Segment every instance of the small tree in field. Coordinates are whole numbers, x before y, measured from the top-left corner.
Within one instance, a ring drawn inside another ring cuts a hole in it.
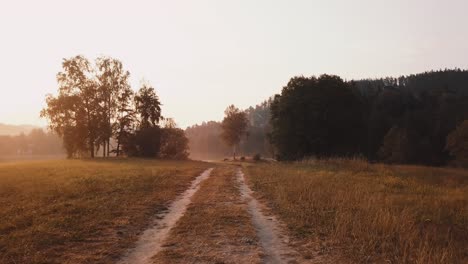
[[[236,149],[242,137],[246,134],[247,130],[248,122],[247,115],[241,111],[233,105],[230,105],[225,111],[225,116],[221,124],[222,130],[221,136],[227,145],[233,148],[233,159],[236,159]]]
[[[151,85],[144,83],[135,96],[135,111],[139,119],[139,126],[135,133],[133,140],[130,141],[127,147],[130,151],[136,153],[130,154],[145,157],[158,157],[161,145],[161,130],[159,123],[163,118],[161,114],[161,104],[155,90]]]
[[[150,85],[145,82],[135,96],[135,101],[136,111],[140,118],[140,128],[153,127],[157,127],[159,122],[163,119],[161,115],[161,104],[159,98],[156,94],[155,89]]]

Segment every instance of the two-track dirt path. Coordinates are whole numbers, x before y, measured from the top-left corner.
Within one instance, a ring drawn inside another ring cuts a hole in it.
[[[266,216],[264,206],[255,199],[252,191],[245,182],[244,176],[240,168],[220,165],[211,172],[205,172],[205,177],[193,184],[191,189],[184,193],[184,202],[174,201],[182,205],[170,207],[169,212],[155,220],[155,225],[143,233],[135,249],[122,259],[121,263],[265,263],[304,263],[303,259],[299,260],[298,254],[288,246],[288,239],[281,230],[281,226],[274,216]]]

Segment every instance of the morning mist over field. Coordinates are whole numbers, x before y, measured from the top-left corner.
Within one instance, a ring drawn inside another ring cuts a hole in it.
[[[345,79],[377,78],[389,76],[395,77],[432,70],[468,67],[466,49],[468,45],[467,18],[464,12],[468,7],[466,1],[458,0],[443,1],[373,1],[369,0],[351,1],[235,1],[197,1],[86,1],[75,2],[53,1],[17,1],[0,4],[0,27],[2,34],[0,69],[2,73],[2,90],[4,94],[0,100],[0,123],[46,125],[46,120],[40,119],[38,113],[44,105],[44,95],[56,92],[56,75],[61,67],[62,59],[81,54],[91,59],[104,55],[120,59],[131,74],[129,81],[135,91],[143,78],[154,85],[164,104],[164,116],[173,117],[182,128],[208,120],[220,121],[226,105],[233,103],[244,110],[280,91],[292,75],[305,75],[336,74]]]
[[[354,0],[227,1],[203,0],[145,1],[101,0],[97,1],[19,0],[0,4],[0,264],[183,264],[187,263],[266,264],[346,264],[351,263],[468,264],[468,21],[466,0]]]

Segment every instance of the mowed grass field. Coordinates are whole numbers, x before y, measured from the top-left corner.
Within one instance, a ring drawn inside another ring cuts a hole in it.
[[[307,257],[313,259],[319,256],[332,256],[344,263],[354,262],[365,263],[468,263],[468,171],[448,168],[434,168],[418,166],[402,166],[372,165],[359,160],[342,160],[336,159],[286,164],[263,164],[246,166],[247,180],[262,201],[267,202],[273,210],[287,225],[294,239],[303,247],[299,250]]]
[[[209,167],[208,163],[185,161],[161,161],[130,159],[128,160],[73,160],[6,162],[0,164],[0,263],[114,263],[136,240],[138,235],[149,223],[157,212],[165,209],[166,204],[187,188],[192,180],[204,170]]]

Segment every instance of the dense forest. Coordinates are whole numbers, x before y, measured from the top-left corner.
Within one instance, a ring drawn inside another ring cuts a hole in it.
[[[279,94],[257,106],[245,110],[249,123],[248,132],[239,145],[240,152],[245,155],[260,154],[264,156],[271,156],[281,160],[298,160],[314,156],[319,157],[345,156],[352,157],[361,156],[373,161],[381,161],[391,163],[408,163],[434,165],[442,165],[450,163],[464,163],[468,150],[466,125],[462,126],[463,121],[468,119],[468,71],[456,69],[452,70],[434,71],[395,78],[369,79],[345,81],[338,76],[324,75],[317,77],[294,76]],[[212,121],[190,127],[186,131],[193,158],[215,158],[229,155],[231,151],[220,139],[221,123]]]
[[[377,80],[364,80],[350,83],[351,88],[358,91],[359,100],[363,106],[363,115],[366,131],[361,132],[367,140],[361,141],[361,150],[370,159],[398,163],[416,163],[434,165],[442,165],[454,158],[450,153],[450,148],[447,144],[447,136],[453,131],[464,121],[468,119],[468,71],[456,70],[445,70],[400,77],[396,79],[389,78]]]

